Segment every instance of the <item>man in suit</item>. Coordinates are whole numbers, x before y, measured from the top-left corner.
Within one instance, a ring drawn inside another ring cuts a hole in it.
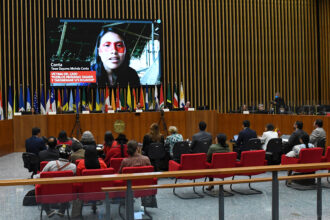
[[[48,142],[48,149],[44,150],[39,152],[39,157],[40,161],[50,161],[57,160],[59,157],[59,153],[58,149],[54,148],[57,146],[57,139],[54,137],[49,137]]]
[[[326,133],[324,129],[323,128],[323,121],[321,119],[317,119],[314,123],[314,125],[315,129],[312,132],[310,136],[310,143],[312,143],[316,148],[318,143],[318,142],[323,139],[326,139]]]
[[[206,124],[204,121],[202,121],[199,123],[199,127],[200,131],[197,133],[193,135],[192,139],[191,150],[195,153],[201,153],[199,148],[198,146],[205,143],[206,148],[204,149],[207,151],[202,153],[207,153],[209,147],[212,143],[212,135],[208,132],[205,131],[207,125]]]
[[[240,148],[244,146],[249,140],[253,138],[257,138],[257,135],[255,130],[250,129],[250,121],[248,120],[244,120],[243,123],[243,129],[239,134],[236,143],[237,147]]]
[[[303,129],[303,122],[301,121],[296,121],[294,125],[294,128],[295,130],[291,135],[289,139],[287,144],[284,145],[285,151],[284,153],[286,153],[292,150],[293,146],[301,144],[300,142],[300,138],[304,135],[308,135]]]
[[[46,147],[44,142],[40,136],[40,128],[36,127],[32,128],[32,137],[28,138],[25,143],[26,151],[27,152],[36,154],[38,157],[39,152],[43,150],[46,150]]]

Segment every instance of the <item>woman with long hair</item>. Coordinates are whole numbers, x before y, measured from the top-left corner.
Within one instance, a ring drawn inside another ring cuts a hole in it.
[[[159,127],[157,123],[153,123],[150,127],[150,132],[145,135],[143,139],[143,145],[142,150],[144,155],[148,155],[148,148],[150,144],[155,143],[160,143],[164,144],[164,137],[160,132],[160,131]]]

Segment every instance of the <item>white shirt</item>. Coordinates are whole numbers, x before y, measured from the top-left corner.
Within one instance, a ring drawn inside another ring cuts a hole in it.
[[[288,157],[298,157],[301,149],[302,149],[306,148],[305,144],[301,144],[299,145],[295,145],[292,150],[292,151],[289,152],[285,155]],[[314,145],[310,143],[308,143],[308,148],[314,148]]]
[[[265,143],[262,146],[263,150],[266,150],[267,145],[270,139],[277,138],[278,138],[278,133],[274,131],[266,131],[266,133],[265,131],[260,139],[262,143]]]

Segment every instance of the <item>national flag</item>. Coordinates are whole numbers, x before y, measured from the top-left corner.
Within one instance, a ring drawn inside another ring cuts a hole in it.
[[[12,95],[11,86],[9,85],[8,97],[7,112],[7,119],[12,119],[13,117],[13,104]]]
[[[145,106],[144,103],[144,98],[143,89],[141,85],[140,90],[140,100],[139,98],[140,106],[141,110],[142,108],[145,109],[144,106]]]
[[[19,112],[24,112],[25,111],[24,104],[23,90],[22,86],[20,86],[19,101]]]
[[[57,103],[57,107],[62,107],[62,102],[61,93],[60,89],[56,90],[58,91]]]
[[[35,90],[33,101],[33,105],[35,113],[38,114],[39,113],[39,109],[38,100],[37,91]]]
[[[177,91],[177,87],[175,84],[174,93],[173,104],[173,108],[178,108],[178,100]]]
[[[120,89],[120,98],[121,110],[125,110],[126,108],[124,94],[124,89],[122,89],[124,88]]]
[[[16,105],[17,101],[16,91],[14,89],[14,98],[13,111],[15,113],[17,109],[17,103]]]
[[[30,112],[31,110],[31,105],[32,107],[31,103],[31,99],[30,90],[28,86],[27,88],[27,92],[26,107],[26,111]]]
[[[4,120],[3,103],[2,105],[3,102],[2,99],[1,90],[0,88],[0,120]]]
[[[104,111],[104,93],[103,89],[100,89],[100,108],[102,111],[103,113]]]
[[[133,100],[134,98],[133,103],[134,104],[133,108],[135,111],[137,106],[136,99],[136,95],[134,87],[133,90]]]
[[[80,110],[80,93],[79,88],[77,85],[76,94],[75,104],[76,108],[76,112],[79,112]]]
[[[87,98],[86,102],[88,103],[88,107],[91,112],[93,109],[93,104],[92,95],[92,91],[90,87],[88,85],[87,91],[87,95],[86,99]]]
[[[155,105],[155,110],[159,110],[159,102],[158,95],[157,86],[155,85],[154,95]]]
[[[85,88],[82,88],[82,101],[81,106],[82,104],[82,110],[86,110],[87,109],[86,94]]]
[[[49,95],[49,91],[48,88],[46,92],[47,92],[46,96],[47,94],[46,98],[47,96],[46,101],[46,113],[48,114],[51,110],[50,111],[51,107]]]
[[[170,84],[168,84],[167,89],[166,101],[166,105],[167,107],[172,105],[171,89],[171,88]]]
[[[105,105],[104,110],[105,108],[105,113],[107,113],[109,109],[110,105],[109,89],[107,86],[106,86],[105,90],[106,88],[105,95]]]
[[[61,110],[65,111],[68,111],[69,108],[68,103],[67,89],[65,86],[63,93],[63,109]]]
[[[131,93],[129,84],[128,83],[127,94],[127,109],[131,111],[133,109],[132,104]]]
[[[111,104],[113,110],[116,110],[116,106],[115,95],[115,89],[112,89]]]
[[[69,106],[69,111],[73,111],[74,110],[73,107],[73,89],[70,90]]]
[[[184,108],[185,106],[185,100],[183,86],[182,82],[181,81],[180,92],[180,108]]]
[[[143,109],[148,110],[149,110],[148,96],[148,86],[146,86],[146,90],[145,101],[145,108]]]
[[[51,112],[56,112],[56,108],[55,93],[54,88],[53,86],[51,91],[50,98],[50,106],[51,104],[50,108]]]
[[[117,86],[117,90],[116,94],[117,92],[116,99],[116,108],[117,110],[121,110],[120,96],[119,89],[119,83]]]
[[[47,113],[46,109],[45,100],[44,90],[45,89],[41,88],[41,92],[40,103],[40,112],[42,115],[46,115]]]
[[[99,97],[99,91],[97,87],[96,89],[96,109],[94,110],[99,111],[101,110],[101,107]]]
[[[163,91],[163,87],[161,83],[160,91],[160,95],[159,102],[160,102],[159,107],[160,109],[164,109],[164,100]]]
[[[148,93],[149,100],[148,101],[148,108],[149,110],[153,110],[154,106],[153,94],[152,87],[150,87],[150,91]]]

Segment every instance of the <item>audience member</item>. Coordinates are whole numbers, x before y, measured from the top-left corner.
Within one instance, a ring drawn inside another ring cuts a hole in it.
[[[196,152],[195,149],[198,145],[201,142],[205,142],[206,140],[209,144],[209,147],[212,143],[212,135],[208,132],[205,131],[207,126],[207,125],[204,121],[200,121],[202,122],[199,122],[199,132],[193,135],[192,140],[191,148],[193,152]]]
[[[142,155],[137,152],[138,143],[134,140],[132,140],[128,142],[128,149],[127,147],[128,158],[125,158],[122,162],[119,171],[119,173],[121,173],[123,168],[126,167],[132,167],[147,166],[151,165],[151,163],[148,157]]]
[[[38,157],[39,152],[43,150],[46,150],[46,146],[42,138],[40,138],[40,128],[36,127],[35,127],[33,128],[32,129],[32,137],[31,137],[25,141],[26,152],[33,153],[37,155]]]
[[[54,148],[57,146],[57,141],[55,137],[51,136],[48,140],[48,149],[44,150],[39,152],[39,157],[40,161],[49,161],[58,160],[59,158],[59,153],[58,149]]]
[[[271,124],[267,124],[265,128],[265,133],[264,131],[262,137],[259,137],[259,138],[263,144],[262,146],[263,150],[266,150],[267,146],[268,143],[270,139],[277,138],[278,138],[278,133],[274,131],[274,126]]]
[[[108,150],[104,161],[108,167],[110,166],[110,162],[111,158],[123,158],[128,157],[127,148],[127,140],[125,135],[123,134],[119,134],[115,142],[118,143],[114,146],[109,149],[111,150]]]
[[[213,153],[224,153],[229,152],[229,147],[226,143],[226,140],[227,138],[225,134],[219,133],[215,139],[215,143],[217,144],[212,144],[209,149],[207,153],[207,160],[210,164],[212,160],[212,158]],[[209,191],[211,190],[215,187],[214,186],[210,186],[205,189]],[[212,181],[213,181],[213,177],[209,177],[209,180]]]
[[[317,146],[318,142],[323,139],[326,139],[326,133],[324,129],[323,128],[323,121],[321,119],[317,119],[314,123],[314,128],[315,128],[312,132],[310,136],[310,143],[311,143],[315,146]]]
[[[302,130],[303,128],[303,122],[301,121],[296,121],[294,124],[294,128],[295,130],[291,135],[287,143],[284,145],[285,151],[284,153],[286,153],[292,150],[293,146],[301,144],[300,143],[300,139],[302,136],[307,134],[306,132]]]
[[[92,145],[87,145],[85,149],[85,156],[84,160],[80,161],[77,167],[77,176],[78,176],[82,175],[82,171],[85,169],[101,169],[108,168],[102,159],[103,158],[99,158],[98,155],[96,148],[96,146]]]
[[[83,149],[83,145],[77,140],[74,138],[73,137],[72,148],[73,152],[71,156],[71,162],[76,163],[76,160],[79,159],[84,159],[85,155],[85,150]]]
[[[83,133],[80,141],[84,147],[84,148],[89,145],[94,145],[96,148],[96,143],[93,135],[90,131],[87,131],[83,132]]]
[[[107,152],[113,147],[117,145],[117,141],[115,141],[113,135],[111,131],[106,131],[106,132],[104,136],[104,145],[103,143],[104,149],[104,154],[107,155]]]
[[[65,144],[71,146],[72,144],[72,140],[67,137],[67,133],[63,130],[61,131],[60,132],[58,136],[57,145],[60,145]]]
[[[294,146],[292,150],[292,151],[289,152],[285,155],[288,157],[299,157],[300,150],[306,148],[314,148],[314,145],[308,142],[310,141],[309,136],[308,134],[303,134],[299,139],[300,144]]]
[[[75,175],[76,171],[76,165],[72,163],[69,162],[70,156],[72,152],[71,147],[66,145],[62,145],[58,150],[59,150],[59,159],[57,160],[52,161],[48,162],[46,166],[44,168],[41,173],[44,172],[55,171],[59,171],[72,170]],[[48,217],[52,217],[53,215],[57,214],[62,217],[64,217],[64,214],[66,209],[69,204],[67,203],[61,203],[58,212],[54,210],[50,209],[50,205],[48,204],[42,204],[43,208],[46,212]],[[39,174],[34,177],[36,178],[40,178],[40,174]]]
[[[144,136],[143,141],[143,145],[142,150],[144,155],[148,155],[148,149],[150,144],[155,143],[163,143],[164,145],[164,137],[160,132],[160,131],[159,127],[157,123],[153,123],[150,127],[150,132]]]
[[[174,126],[170,126],[168,130],[170,134],[170,135],[166,137],[165,143],[166,144],[164,145],[169,147],[169,151],[172,158],[173,155],[173,148],[175,143],[178,142],[183,141],[183,138],[181,134],[178,134],[178,129]]]
[[[249,140],[253,138],[257,138],[257,135],[255,130],[250,129],[250,121],[248,120],[244,120],[243,123],[243,129],[239,134],[236,143],[239,148],[245,145]]]

